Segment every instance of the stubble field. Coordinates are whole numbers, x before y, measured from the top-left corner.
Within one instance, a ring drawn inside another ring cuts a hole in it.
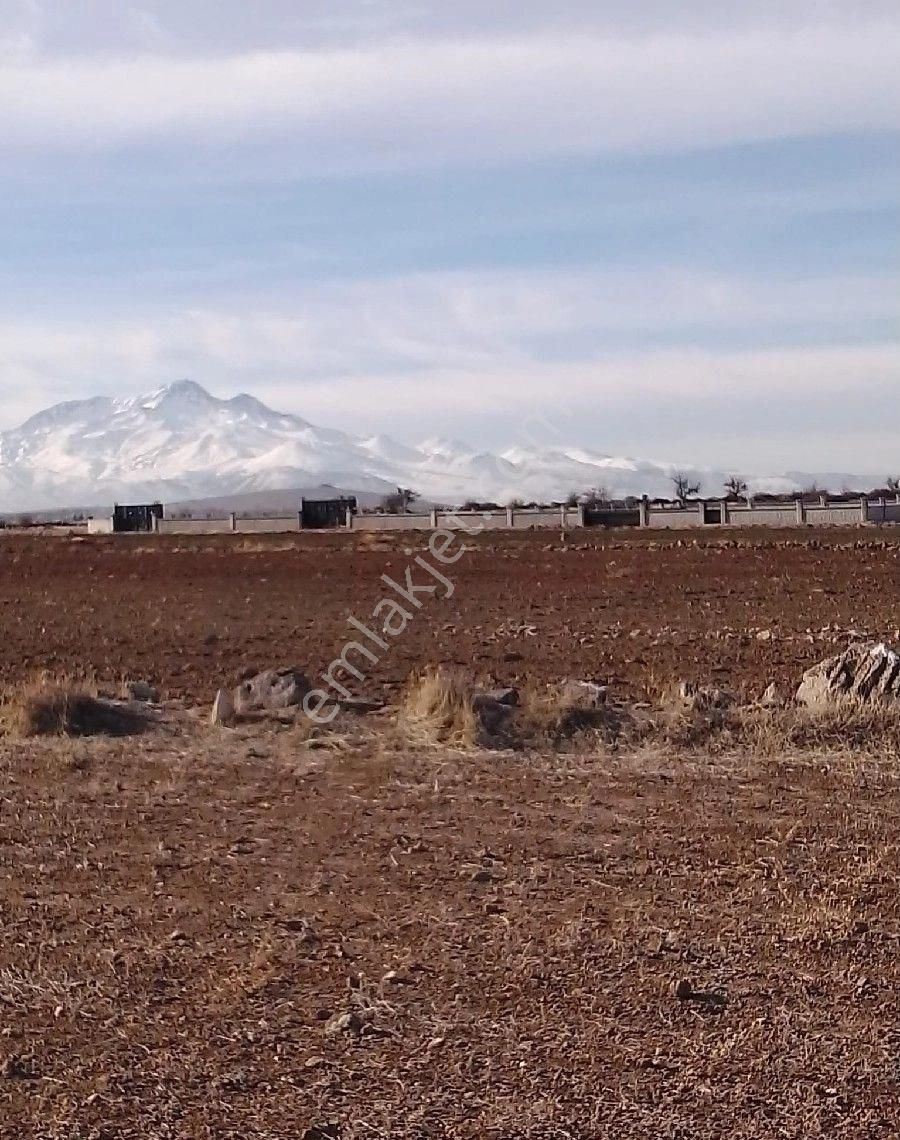
[[[396,1137],[894,1137],[898,1131],[898,780],[900,747],[888,733],[798,745],[654,738],[619,746],[586,735],[565,750],[455,749],[410,741],[385,711],[312,737],[303,723],[258,722],[213,729],[204,719],[214,690],[249,668],[292,663],[315,675],[343,648],[351,614],[362,620],[425,544],[318,536],[266,541],[33,540],[16,536],[0,543],[0,680],[7,688],[34,670],[148,678],[164,696],[141,735],[119,738],[0,740],[0,1135],[47,1138]],[[899,545],[877,532],[732,536],[573,539],[551,534],[481,538],[448,570],[454,596],[430,598],[357,690],[392,702],[413,668],[455,662],[475,679],[526,686],[570,676],[600,680],[625,701],[651,704],[673,679],[699,679],[754,696],[772,679],[785,686],[855,633],[894,637]]]

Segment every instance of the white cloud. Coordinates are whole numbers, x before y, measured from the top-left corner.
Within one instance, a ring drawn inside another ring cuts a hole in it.
[[[131,316],[105,309],[102,324],[95,325],[83,314],[71,323],[18,320],[0,324],[0,381],[7,391],[26,391],[32,400],[45,400],[48,384],[61,384],[64,391],[92,392],[100,385],[134,390],[185,374],[203,380],[213,375],[230,387],[270,382],[277,377],[327,386],[358,374],[364,386],[380,375],[387,380],[414,377],[428,406],[423,388],[428,376],[494,374],[509,378],[514,369],[553,368],[564,361],[591,363],[645,346],[651,335],[657,344],[693,345],[713,341],[789,343],[794,334],[825,331],[838,343],[894,320],[897,283],[895,275],[841,276],[788,280],[705,274],[672,267],[649,272],[584,270],[445,272],[311,286],[274,297],[242,297],[230,303]],[[337,389],[331,399],[340,407]]]
[[[900,128],[900,69],[896,69],[897,22],[783,29],[606,36],[557,34],[516,38],[387,41],[353,49],[267,51],[211,57],[147,55],[116,59],[80,57],[9,62],[0,73],[0,144],[10,150],[64,151],[149,144],[259,145],[266,142],[298,149],[311,169],[374,167],[469,159],[496,160],[603,151],[664,151],[827,132]]]

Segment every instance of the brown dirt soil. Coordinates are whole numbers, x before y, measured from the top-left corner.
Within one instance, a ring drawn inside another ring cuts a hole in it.
[[[323,668],[347,638],[347,614],[363,617],[424,544],[318,535],[289,540],[65,540],[16,537],[0,541],[0,684],[16,684],[35,671],[152,679],[176,699],[135,738],[0,740],[0,1137],[46,1140],[245,1140],[492,1137],[717,1140],[895,1137],[900,1131],[900,954],[900,741],[856,730],[853,746],[738,748],[685,735],[612,751],[589,741],[565,754],[409,747],[384,714],[346,720],[335,733],[263,721],[214,730],[191,710],[247,665]],[[855,632],[894,637],[900,546],[876,532],[685,537],[568,537],[549,534],[480,538],[453,568],[454,597],[429,600],[359,691],[392,696],[414,669],[439,661],[487,678],[533,685],[571,674],[611,681],[618,695],[641,695],[681,676],[757,693],[770,679],[789,681]]]
[[[771,759],[647,748],[635,754],[563,756],[418,750],[366,719],[354,736],[309,738],[297,728],[260,725],[217,731],[172,710],[165,722],[133,740],[55,740],[0,744],[0,1130],[4,1136],[64,1140],[429,1137],[781,1138],[889,1138],[900,1128],[897,993],[900,982],[898,883],[898,755],[805,754]]]
[[[802,670],[846,643],[848,630],[892,638],[900,624],[900,542],[875,529],[825,532],[793,531],[741,534],[572,537],[562,546],[558,532],[479,536],[449,572],[455,590],[451,598],[427,597],[406,630],[354,689],[372,697],[395,695],[412,670],[431,664],[459,665],[480,679],[516,684],[577,676],[609,682],[617,693],[634,696],[684,677],[756,693],[771,680],[794,684]],[[36,669],[76,673],[90,663],[99,677],[146,676],[171,696],[209,701],[220,683],[235,681],[242,669],[291,663],[315,675],[339,654],[353,632],[348,617],[366,621],[374,605],[390,592],[380,575],[402,581],[414,555],[427,555],[427,536],[312,535],[281,538],[146,539],[135,536],[72,540],[15,536],[0,539],[0,684],[15,682]],[[416,583],[434,582],[425,571],[412,567]]]

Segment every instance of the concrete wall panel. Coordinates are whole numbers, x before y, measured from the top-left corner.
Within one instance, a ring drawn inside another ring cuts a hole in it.
[[[271,533],[296,533],[300,529],[298,516],[282,518],[236,518],[235,523],[235,529],[237,533],[246,534]]]

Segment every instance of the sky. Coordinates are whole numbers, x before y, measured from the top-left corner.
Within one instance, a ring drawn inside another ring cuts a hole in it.
[[[597,451],[756,472],[815,471],[900,472],[900,200],[900,5],[894,0],[491,0],[51,0],[0,0],[0,430],[55,402],[97,395],[132,395],[189,377],[222,397],[244,391],[320,425],[414,441],[441,434],[482,447],[577,444]]]

